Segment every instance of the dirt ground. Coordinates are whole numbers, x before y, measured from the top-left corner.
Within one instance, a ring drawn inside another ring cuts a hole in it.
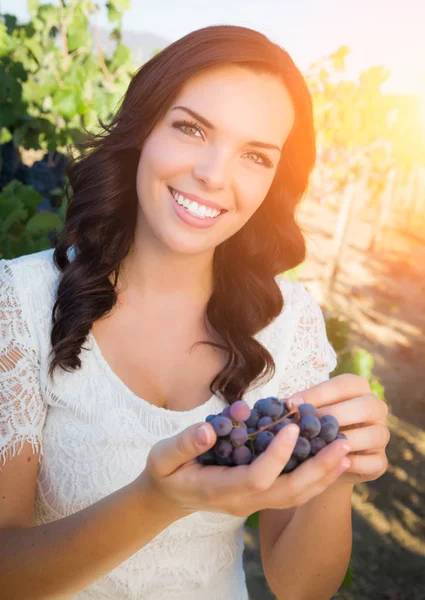
[[[362,210],[350,225],[348,243],[342,256],[341,267],[331,296],[326,300],[324,276],[333,253],[333,236],[338,212],[331,206],[308,202],[301,209],[298,220],[307,239],[308,257],[299,278],[313,294],[323,307],[327,307],[333,315],[336,311],[347,319],[351,326],[350,345],[368,350],[375,359],[374,373],[383,383],[390,410],[389,425],[392,437],[387,449],[389,470],[376,481],[356,486],[352,499],[353,517],[353,550],[351,562],[354,571],[352,588],[343,588],[333,600],[425,600],[425,260],[425,237],[409,235],[393,228],[387,232],[381,244],[373,252],[368,250],[377,216],[371,211]],[[266,585],[259,555],[258,532],[246,529],[244,561],[251,600],[270,600],[275,598]]]

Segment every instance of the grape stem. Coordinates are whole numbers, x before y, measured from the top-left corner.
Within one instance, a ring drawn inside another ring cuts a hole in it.
[[[254,439],[257,435],[263,431],[268,430],[272,428],[277,424],[287,419],[291,416],[295,414],[297,418],[297,423],[299,420],[299,415],[298,410],[299,409],[295,408],[289,412],[276,421],[274,421],[274,422],[264,426],[259,429],[254,433],[248,434],[248,439],[250,440]]]

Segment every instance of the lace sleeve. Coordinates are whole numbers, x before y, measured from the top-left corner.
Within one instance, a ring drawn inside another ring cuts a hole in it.
[[[289,349],[289,353],[285,368],[279,383],[279,397],[284,398],[313,386],[328,379],[337,364],[337,356],[327,337],[325,321],[321,308],[312,296],[301,283],[297,282],[294,288],[296,299],[294,303],[294,322],[293,335]]]
[[[19,297],[16,291],[16,277],[10,265],[10,261],[3,259],[0,263],[0,471],[7,458],[13,457],[21,451],[25,441],[31,442],[32,450],[41,450],[41,436],[47,410],[41,391],[39,378],[40,366],[38,346],[35,334],[27,318],[28,313],[24,299]]]

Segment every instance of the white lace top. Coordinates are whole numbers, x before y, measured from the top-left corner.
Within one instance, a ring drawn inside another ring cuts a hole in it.
[[[81,354],[82,368],[71,373],[56,369],[53,385],[48,376],[48,356],[50,349],[51,315],[60,274],[53,262],[53,250],[46,250],[14,259],[0,260],[0,460],[0,470],[7,458],[20,452],[24,441],[30,441],[34,450],[40,450],[34,525],[40,525],[65,517],[85,508],[133,481],[143,470],[147,456],[152,445],[223,409],[226,403],[221,397],[213,396],[203,405],[181,412],[160,408],[136,396],[110,368],[90,332]],[[127,560],[76,596],[74,600],[247,600],[248,596],[242,559],[244,519],[210,512],[198,512],[173,523]],[[302,284],[277,276],[285,304],[281,314],[268,326],[255,336],[273,355],[277,372],[268,383],[249,390],[244,399],[252,406],[257,399],[270,395],[284,397],[327,379],[336,365],[336,354],[327,339],[323,315],[318,304]]]

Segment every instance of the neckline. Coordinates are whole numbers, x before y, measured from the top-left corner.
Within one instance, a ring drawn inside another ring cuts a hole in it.
[[[95,354],[102,368],[112,381],[120,387],[123,392],[150,410],[156,412],[176,417],[187,415],[193,415],[198,412],[203,413],[205,409],[221,400],[219,396],[214,394],[206,401],[202,404],[188,410],[182,411],[178,411],[157,406],[148,401],[143,398],[136,395],[113,370],[104,356],[100,347],[97,342],[92,330],[89,331],[88,338],[91,344],[91,348]]]

